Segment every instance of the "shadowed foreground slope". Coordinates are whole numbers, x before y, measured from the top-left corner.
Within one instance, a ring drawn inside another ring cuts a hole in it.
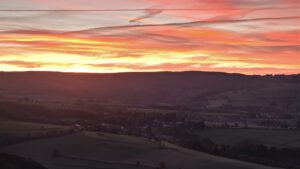
[[[203,153],[185,149],[169,144],[162,145],[158,142],[150,141],[146,139],[119,135],[107,134],[88,132],[82,132],[60,137],[37,140],[19,144],[7,147],[1,150],[3,151],[31,158],[51,169],[72,169],[76,168],[80,169],[91,168],[121,168],[126,169],[137,168],[138,162],[141,169],[153,169],[159,166],[159,163],[163,162],[171,169],[176,169],[180,168],[185,169],[199,169],[203,168],[216,169],[272,169],[272,167],[268,167],[214,156]],[[56,157],[53,157],[53,150],[56,150]]]

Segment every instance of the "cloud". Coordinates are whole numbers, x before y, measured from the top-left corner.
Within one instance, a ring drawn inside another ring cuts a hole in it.
[[[300,19],[298,1],[292,0],[268,0],[264,1],[252,0],[191,0],[187,1],[179,0],[144,0],[112,1],[92,0],[88,2],[81,0],[67,1],[63,0],[60,6],[57,0],[51,1],[30,0],[31,6],[24,6],[24,8],[12,8],[18,0],[5,1],[6,8],[11,11],[1,12],[0,39],[0,70],[44,70],[98,72],[138,71],[149,71],[170,70],[174,71],[195,70],[238,72],[250,74],[263,74],[269,72],[290,73],[298,71],[300,66],[299,53]]]
[[[41,67],[42,64],[40,63],[32,62],[28,62],[22,61],[15,60],[11,61],[1,61],[0,64],[11,65],[18,66],[16,67],[31,68],[37,68]]]
[[[149,18],[153,17],[163,12],[163,10],[161,9],[148,8],[150,9],[145,9],[144,13],[145,12],[146,13],[142,16],[138,17],[131,20],[129,21],[132,22],[136,22]]]
[[[215,24],[220,24],[237,23],[252,22],[267,21],[286,20],[299,20],[300,18],[299,16],[291,16],[289,17],[278,17],[255,18],[244,19],[224,20],[216,20],[206,21],[198,20],[200,21],[182,22],[167,23],[161,24],[152,24],[132,25],[126,25],[116,26],[100,27],[82,30],[78,31],[74,31],[73,33],[78,33],[82,32],[91,33],[97,33],[98,30],[99,32],[106,31],[111,31],[121,29],[125,30],[130,29],[134,29],[150,27],[154,27],[171,26],[183,26],[181,27],[190,26],[205,26]]]

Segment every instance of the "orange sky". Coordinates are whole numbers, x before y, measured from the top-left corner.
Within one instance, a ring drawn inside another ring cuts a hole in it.
[[[249,74],[287,74],[300,73],[300,0],[294,0],[166,0],[113,0],[109,1],[101,0],[1,0],[0,9],[0,71],[54,71],[77,72],[118,72],[141,71],[185,71],[189,70],[234,72]],[[105,11],[88,11],[94,9],[100,9]]]

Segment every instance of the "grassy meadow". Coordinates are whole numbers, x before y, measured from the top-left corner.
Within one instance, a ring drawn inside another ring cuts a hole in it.
[[[162,144],[158,142],[149,140],[142,138],[129,136],[90,132],[81,132],[53,138],[51,138],[34,140],[2,148],[1,151],[31,158],[34,160],[51,169],[67,169],[106,168],[122,168],[127,169],[136,168],[149,169],[158,167],[162,161],[168,168],[173,169],[180,169],[178,168],[191,169],[201,168],[218,169],[221,167],[225,169],[272,169],[272,167],[267,167],[255,164],[228,159],[186,149],[167,143]],[[56,155],[53,157],[54,150]]]

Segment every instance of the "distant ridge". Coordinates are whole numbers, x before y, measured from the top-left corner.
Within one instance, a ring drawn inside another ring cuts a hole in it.
[[[88,99],[95,99],[101,102],[109,102],[137,104],[156,104],[165,103],[175,105],[190,105],[194,102],[198,102],[209,96],[228,91],[233,91],[248,88],[258,88],[262,85],[270,85],[280,83],[300,83],[300,74],[294,75],[266,75],[262,76],[258,75],[246,75],[235,73],[190,71],[184,72],[139,72],[117,73],[76,73],[54,72],[28,72],[0,72],[0,96],[10,95],[24,97],[63,97],[73,99],[83,98]]]

